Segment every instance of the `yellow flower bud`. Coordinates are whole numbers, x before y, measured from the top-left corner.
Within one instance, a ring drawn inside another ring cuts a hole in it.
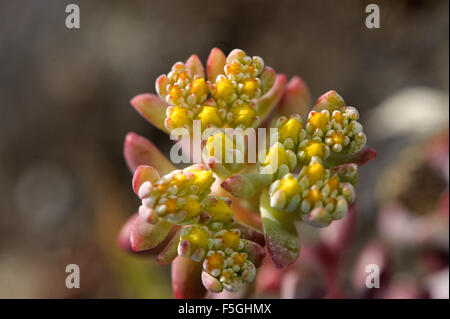
[[[322,160],[326,159],[330,154],[330,150],[328,146],[324,143],[323,143],[321,139],[317,137],[313,137],[312,139],[308,139],[303,141],[299,144],[298,158],[301,163],[305,165],[309,163],[314,156]]]
[[[232,108],[229,112],[227,116],[227,121],[231,127],[240,127],[244,129],[248,127],[251,127],[253,123],[257,122],[256,111],[246,103],[241,106]]]
[[[200,112],[197,116],[197,117],[201,122],[201,127],[202,131],[209,127],[213,126],[214,127],[219,127],[219,128],[223,126],[223,121],[222,119],[218,108],[213,106],[203,106]]]
[[[167,110],[167,117],[165,123],[167,129],[172,130],[178,128],[183,128],[190,129],[192,124],[192,121],[193,113],[189,110],[183,107],[179,106],[174,106],[176,107],[168,107]]]

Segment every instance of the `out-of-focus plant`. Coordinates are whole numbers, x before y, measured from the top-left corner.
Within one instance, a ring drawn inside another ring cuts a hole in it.
[[[231,292],[251,291],[258,267],[262,265],[265,255],[265,246],[275,266],[284,269],[297,261],[300,253],[300,241],[296,226],[300,222],[316,227],[324,227],[346,215],[355,197],[354,187],[358,178],[358,167],[375,158],[375,150],[365,146],[366,138],[356,108],[347,106],[341,96],[334,91],[330,91],[321,96],[312,106],[308,89],[297,75],[288,82],[285,75],[277,74],[259,57],[249,57],[241,50],[235,49],[227,56],[215,47],[209,55],[205,70],[197,56],[193,55],[185,63],[177,62],[167,75],[161,75],[156,82],[157,94],[141,94],[131,100],[131,104],[141,115],[158,128],[168,133],[183,129],[189,133],[191,141],[179,144],[186,149],[191,146],[196,123],[200,123],[201,133],[210,132],[202,141],[201,162],[179,170],[148,140],[133,133],[127,135],[124,148],[125,160],[133,174],[133,189],[142,201],[138,211],[125,226],[119,237],[120,247],[132,251],[149,250],[157,254],[157,260],[163,264],[172,264],[172,279],[174,295],[178,298],[204,297],[207,290],[216,294],[224,289]],[[268,136],[269,144],[257,163],[230,161],[225,159],[245,158],[253,142],[229,134],[224,128],[240,129],[255,128],[274,128]]]
[[[415,298],[425,297],[438,298],[448,298],[448,278],[449,270],[448,266],[449,246],[449,188],[448,184],[449,142],[448,126],[434,134],[405,148],[394,162],[390,164],[382,175],[378,184],[377,194],[380,202],[380,207],[377,219],[378,232],[386,249],[401,263],[397,270],[403,276],[397,276],[385,293],[386,297]]]

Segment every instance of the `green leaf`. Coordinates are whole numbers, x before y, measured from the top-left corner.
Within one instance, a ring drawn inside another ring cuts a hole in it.
[[[275,210],[270,205],[270,200],[267,189],[264,189],[260,198],[260,210],[268,251],[277,268],[281,268],[289,266],[298,259],[300,252],[300,242],[294,222],[291,214]]]

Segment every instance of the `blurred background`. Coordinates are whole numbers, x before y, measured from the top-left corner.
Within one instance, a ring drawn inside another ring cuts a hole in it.
[[[131,187],[131,176],[122,157],[122,144],[127,131],[146,136],[166,153],[171,145],[168,139],[139,116],[128,103],[138,93],[153,92],[156,76],[168,72],[174,62],[187,59],[194,52],[205,62],[211,47],[217,46],[227,53],[234,48],[241,48],[249,54],[261,56],[266,64],[289,76],[300,75],[309,85],[313,99],[332,88],[340,93],[349,105],[358,107],[368,138],[368,144],[377,150],[378,158],[361,169],[357,201],[350,217],[321,232],[307,229],[300,263],[283,272],[277,272],[267,262],[265,280],[257,282],[258,296],[291,298],[331,296],[389,298],[448,298],[448,214],[448,173],[449,1],[389,1],[385,0],[257,1],[108,1],[14,0],[0,3],[0,298],[171,298],[170,267],[159,266],[151,257],[128,255],[117,248],[116,238],[121,226],[139,205]],[[368,291],[364,285],[365,265],[376,262],[382,269],[381,288]],[[65,7],[70,3],[79,4],[82,28],[69,30],[65,26]],[[79,264],[81,271],[81,289],[66,289],[66,264]],[[380,29],[367,29],[365,8],[370,3],[379,4],[381,14]],[[343,252],[337,257],[329,256],[333,249]]]

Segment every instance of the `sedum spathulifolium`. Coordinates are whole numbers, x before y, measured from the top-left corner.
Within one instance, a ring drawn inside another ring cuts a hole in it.
[[[355,185],[358,178],[358,167],[375,158],[376,152],[365,146],[367,140],[356,108],[346,105],[341,96],[334,91],[326,92],[312,105],[307,87],[299,77],[293,77],[288,83],[285,75],[277,74],[258,56],[248,56],[243,50],[235,49],[227,56],[215,47],[209,55],[205,69],[196,54],[186,61],[175,63],[167,74],[160,75],[156,81],[156,94],[141,94],[131,100],[132,106],[146,119],[156,127],[169,134],[185,130],[190,140],[180,148],[189,148],[192,140],[200,135],[201,154],[187,153],[200,161],[183,169],[177,169],[150,141],[133,133],[127,135],[124,148],[125,160],[133,174],[133,189],[141,201],[138,211],[124,227],[118,240],[121,246],[132,251],[148,250],[157,255],[156,259],[163,264],[172,264],[172,282],[175,298],[205,297],[205,289],[215,293],[223,291],[238,292],[251,289],[258,268],[265,259],[265,247],[277,267],[286,267],[297,260],[300,252],[300,241],[295,224],[305,223],[314,227],[326,227],[334,220],[344,218],[355,198]],[[264,141],[256,161],[250,161],[248,155],[256,142],[235,136],[237,132],[267,128],[256,136]],[[259,206],[259,210],[253,211],[249,208]]]

